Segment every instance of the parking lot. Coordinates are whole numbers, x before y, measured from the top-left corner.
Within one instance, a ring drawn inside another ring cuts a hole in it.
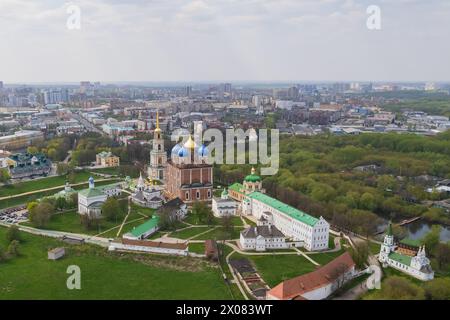
[[[28,220],[28,210],[27,210],[25,205],[21,205],[16,207],[0,210],[0,222],[14,224]]]

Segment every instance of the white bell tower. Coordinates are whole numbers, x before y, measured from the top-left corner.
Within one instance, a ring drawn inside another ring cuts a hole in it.
[[[159,111],[157,111],[156,123],[156,127],[154,131],[154,136],[152,149],[150,153],[150,164],[148,172],[150,178],[154,180],[158,180],[163,182],[165,179],[165,169],[167,162],[167,156],[166,152],[164,148],[164,139],[162,138],[162,134],[161,130],[159,126]]]

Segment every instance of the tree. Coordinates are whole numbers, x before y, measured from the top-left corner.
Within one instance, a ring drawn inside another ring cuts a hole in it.
[[[60,163],[57,164],[57,174],[60,175],[64,175],[68,173],[69,169],[70,169],[68,164],[60,162]]]
[[[330,278],[334,280],[334,282],[336,285],[336,290],[339,290],[345,283],[346,279],[347,265],[343,263],[339,263],[335,268],[330,271]]]
[[[207,204],[203,202],[198,201],[194,203],[192,210],[192,214],[196,216],[199,222],[205,223],[209,225],[213,224],[214,220],[214,216],[211,210],[207,205]]]
[[[10,177],[9,172],[5,169],[0,169],[0,183],[5,183],[9,181]]]
[[[365,243],[356,243],[354,248],[351,248],[350,253],[352,257],[352,258],[356,265],[358,269],[364,269],[364,268],[369,256],[369,246],[367,242],[363,242]]]
[[[6,238],[7,242],[11,242],[15,240],[18,241],[20,241],[20,233],[18,228],[16,225],[12,225],[7,231],[6,234]]]
[[[101,208],[102,212],[102,214],[107,220],[112,221],[117,221],[117,220],[122,214],[121,205],[120,207],[119,201],[115,198],[113,197],[109,197],[102,206]]]
[[[445,269],[450,262],[450,244],[439,243],[438,244],[435,251],[435,256],[440,270],[445,270]]]
[[[402,277],[397,276],[393,276],[383,281],[381,290],[378,291],[376,295],[376,299],[391,300],[425,300],[425,294],[424,289],[414,284],[408,280]]]
[[[29,214],[30,220],[34,226],[39,227],[43,227],[47,224],[51,217],[51,215],[54,211],[54,208],[50,203],[46,202],[42,202],[37,205],[33,207],[31,211],[29,211]]]
[[[228,215],[227,215],[223,217],[222,216],[221,221],[222,231],[219,236],[220,239],[221,237],[221,240],[230,239],[232,234],[233,228],[232,217]]]
[[[426,234],[423,240],[423,243],[427,249],[427,250],[430,255],[431,256],[435,256],[436,250],[438,245],[440,241],[440,237],[441,227],[438,225],[433,225],[430,232]]]
[[[376,204],[375,197],[370,193],[367,192],[363,194],[362,195],[360,199],[360,205],[362,209],[368,210],[372,211],[376,209]]]
[[[33,154],[33,155],[38,153],[39,152],[37,147],[33,146],[29,146],[28,148],[27,146],[27,153],[32,154]]]
[[[168,207],[161,207],[158,211],[159,221],[159,225],[160,229],[165,230],[174,230],[176,227],[177,222],[176,211]]]
[[[450,300],[450,279],[448,278],[436,278],[433,280],[428,282],[424,284],[425,294],[427,299],[436,300]]]
[[[1,246],[0,249],[0,263],[5,262],[6,260],[6,255],[3,248]]]
[[[58,197],[55,202],[55,207],[60,210],[61,210],[67,207],[67,202],[65,198],[66,197]]]
[[[20,255],[19,248],[19,241],[15,240],[14,240],[9,244],[7,252],[8,256],[15,257],[19,256]]]
[[[97,229],[99,224],[99,219],[92,217],[87,214],[81,214],[80,217],[80,222],[86,230]]]

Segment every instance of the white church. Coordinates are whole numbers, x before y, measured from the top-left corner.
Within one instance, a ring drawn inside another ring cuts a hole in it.
[[[425,246],[419,247],[417,252],[410,254],[405,254],[398,245],[395,244],[391,224],[389,224],[387,232],[384,238],[384,242],[381,246],[378,258],[383,267],[391,267],[423,281],[428,281],[434,279],[434,272],[431,267],[430,260],[426,257]]]

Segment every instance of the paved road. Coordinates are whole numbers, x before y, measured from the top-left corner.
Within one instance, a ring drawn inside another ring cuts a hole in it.
[[[109,247],[109,240],[106,238],[82,234],[73,233],[60,231],[48,230],[44,230],[26,226],[16,225],[20,231],[27,232],[36,235],[45,236],[55,238],[60,238],[64,236],[71,236],[76,238],[80,238],[84,239],[86,243],[90,243],[104,247]],[[11,224],[7,224],[0,221],[0,225],[7,227],[11,227]]]

